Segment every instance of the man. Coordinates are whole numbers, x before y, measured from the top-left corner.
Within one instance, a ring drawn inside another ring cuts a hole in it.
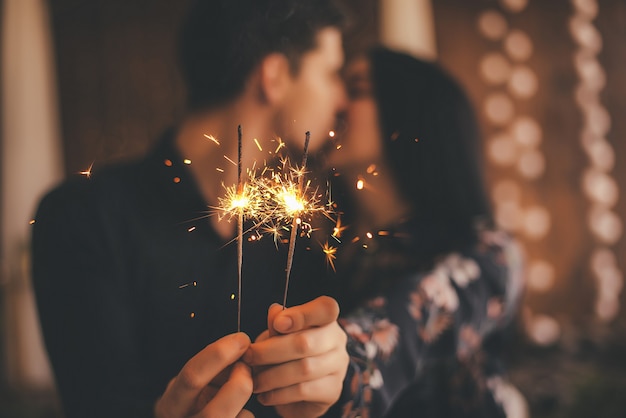
[[[329,0],[209,0],[195,2],[184,25],[181,40],[181,62],[188,89],[189,113],[177,129],[167,132],[154,150],[140,161],[109,167],[87,179],[70,180],[49,194],[40,205],[33,231],[33,274],[42,327],[67,417],[246,417],[251,407],[257,416],[307,417],[324,415],[339,399],[348,363],[345,334],[337,324],[338,306],[333,299],[323,296],[322,288],[308,266],[293,266],[301,284],[293,292],[300,305],[285,309],[272,304],[267,319],[264,314],[284,279],[284,255],[262,245],[245,250],[242,333],[233,333],[237,312],[234,245],[225,245],[235,236],[234,224],[201,216],[223,195],[223,186],[237,183],[237,168],[226,163],[223,156],[237,156],[237,125],[243,126],[245,138],[282,138],[294,152],[301,151],[305,131],[311,131],[311,149],[320,148],[345,100],[339,72],[343,64],[339,13]],[[248,139],[242,149],[244,168],[266,156]],[[265,408],[246,404],[254,391]],[[255,337],[268,328],[253,344],[247,335]],[[221,144],[207,140],[207,134]]]

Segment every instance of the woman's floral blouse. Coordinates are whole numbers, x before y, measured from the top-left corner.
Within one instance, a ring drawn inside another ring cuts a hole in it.
[[[500,231],[482,230],[476,247],[464,253],[452,253],[443,258],[429,271],[409,275],[340,320],[341,324],[350,337],[352,401],[344,407],[344,417],[417,416],[505,416],[502,399],[496,392],[504,384],[498,362],[497,341],[511,322],[516,312],[523,285],[519,250],[509,236]]]

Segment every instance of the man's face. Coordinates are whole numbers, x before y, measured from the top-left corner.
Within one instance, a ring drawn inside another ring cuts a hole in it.
[[[341,33],[338,29],[329,27],[319,31],[317,38],[317,47],[303,55],[299,71],[293,78],[290,90],[279,112],[279,122],[282,133],[291,150],[299,152],[302,148],[306,132],[310,130],[311,136],[309,148],[312,152],[319,149],[329,137],[329,131],[333,129],[337,114],[344,109],[346,102],[345,90],[341,74],[344,58]]]

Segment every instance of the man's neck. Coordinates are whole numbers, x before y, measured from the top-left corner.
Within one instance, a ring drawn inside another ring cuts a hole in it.
[[[181,125],[176,141],[176,146],[184,158],[191,160],[190,169],[197,183],[201,193],[209,206],[218,206],[217,198],[225,193],[223,185],[229,186],[237,183],[238,135],[238,125],[242,126],[242,164],[244,172],[257,161],[262,162],[265,156],[255,144],[253,138],[265,139],[273,135],[269,125],[270,116],[262,109],[250,109],[240,104],[234,104],[220,109],[195,113],[186,118]],[[211,218],[212,225],[221,236],[227,239],[233,237],[235,225],[224,221],[219,223],[216,216]]]

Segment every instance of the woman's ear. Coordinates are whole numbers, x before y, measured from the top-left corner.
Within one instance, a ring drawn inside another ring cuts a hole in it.
[[[260,67],[260,86],[262,98],[269,104],[273,104],[280,103],[287,93],[290,84],[292,80],[292,76],[288,59],[284,54],[278,53],[271,53],[262,60]]]

